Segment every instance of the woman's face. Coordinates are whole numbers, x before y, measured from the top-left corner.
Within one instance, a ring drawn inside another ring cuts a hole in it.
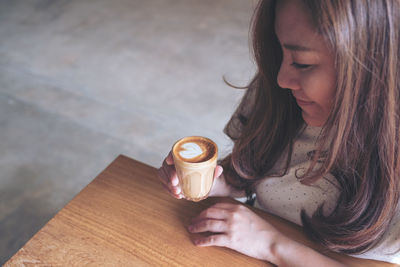
[[[332,109],[336,86],[335,85],[336,72],[334,66],[334,55],[328,48],[322,37],[317,32],[308,13],[300,0],[279,0],[276,8],[275,31],[281,45],[283,53],[283,57],[277,79],[277,81],[280,87],[290,89],[298,104],[302,111],[302,117],[307,124],[313,126],[322,126],[326,121]]]

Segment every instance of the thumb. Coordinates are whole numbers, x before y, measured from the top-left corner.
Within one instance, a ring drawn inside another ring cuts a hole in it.
[[[223,172],[223,170],[222,166],[218,165],[217,165],[214,172],[214,177],[215,179],[219,177],[220,177]]]

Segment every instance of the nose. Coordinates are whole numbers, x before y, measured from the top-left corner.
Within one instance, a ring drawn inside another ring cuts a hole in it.
[[[296,90],[300,89],[300,85],[299,81],[298,72],[294,67],[290,65],[290,63],[283,60],[280,67],[277,77],[277,82],[280,87],[283,88],[287,89]]]

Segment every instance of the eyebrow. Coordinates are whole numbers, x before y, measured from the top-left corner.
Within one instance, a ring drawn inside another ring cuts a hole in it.
[[[290,44],[285,44],[282,46],[289,50],[296,51],[304,51],[306,52],[315,51],[315,50],[311,48],[298,45]]]

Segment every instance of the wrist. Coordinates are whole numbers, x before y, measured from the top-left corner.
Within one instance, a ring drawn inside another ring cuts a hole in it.
[[[278,247],[281,245],[277,243],[280,242],[281,242],[279,235],[281,234],[277,233],[276,234],[272,236],[267,234],[268,237],[264,240],[268,240],[268,243],[266,247],[267,249],[265,250],[266,254],[263,256],[263,260],[265,260],[278,266],[279,266],[280,259],[279,261],[279,256]]]
[[[284,262],[286,261],[284,259],[286,255],[287,257],[287,250],[286,248],[293,246],[296,242],[293,240],[288,238],[284,235],[281,233],[276,233],[274,237],[272,238],[271,239],[271,243],[270,243],[268,252],[269,254],[267,260],[274,264],[278,266],[285,266]]]
[[[344,267],[343,264],[324,255],[316,251],[309,247],[295,241],[280,233],[276,238],[270,247],[270,259],[266,259],[275,265],[284,267],[287,266],[322,266],[329,267],[327,266],[338,267]]]
[[[246,193],[242,190],[238,190],[226,182],[224,174],[221,174],[220,177],[214,179],[213,187],[212,188],[210,192],[209,196],[214,197],[234,197],[232,198],[245,197]]]
[[[220,175],[220,176],[214,179],[213,185],[210,192],[209,196],[214,197],[222,197],[229,196],[229,188],[227,184],[226,183],[225,178],[223,174]]]

